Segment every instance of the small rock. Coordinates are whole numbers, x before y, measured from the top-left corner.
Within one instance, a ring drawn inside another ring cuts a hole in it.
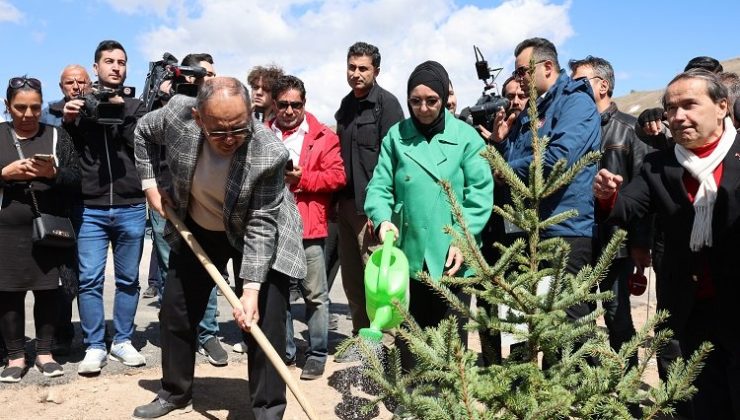
[[[55,388],[51,388],[48,392],[46,399],[47,402],[52,402],[56,404],[61,404],[64,400],[62,393],[59,389]]]

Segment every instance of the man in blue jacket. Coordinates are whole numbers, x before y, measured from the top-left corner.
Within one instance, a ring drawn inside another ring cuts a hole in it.
[[[515,49],[515,68],[513,75],[527,93],[533,84],[538,94],[537,105],[539,117],[539,136],[550,138],[544,158],[545,174],[559,159],[565,159],[570,167],[588,152],[599,150],[601,139],[600,125],[601,120],[587,79],[572,80],[560,67],[555,46],[548,40],[541,38],[530,38],[521,42]],[[545,200],[540,210],[542,219],[575,208],[579,214],[542,232],[544,238],[561,237],[572,247],[566,269],[572,273],[577,273],[584,264],[592,263],[592,239],[594,227],[594,202],[591,193],[591,181],[597,170],[595,163],[579,173],[571,184]],[[495,118],[492,139],[519,177],[527,183],[529,167],[533,157],[529,114],[523,111],[518,117],[512,115],[507,118],[501,110]],[[573,319],[582,317],[591,311],[586,304],[571,308],[567,314]],[[516,234],[519,229],[507,223],[506,234]],[[530,77],[528,72],[530,61],[533,57],[535,65],[534,74]]]

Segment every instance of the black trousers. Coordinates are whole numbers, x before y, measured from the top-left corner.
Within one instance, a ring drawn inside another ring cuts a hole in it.
[[[713,299],[696,301],[680,341],[684,359],[688,359],[703,341],[709,341],[715,346],[705,361],[705,365],[694,383],[698,390],[692,401],[694,419],[710,420],[731,419],[740,420],[740,339],[737,332],[737,325],[727,322],[717,309],[717,302]]]
[[[458,322],[457,329],[462,341],[463,345],[467,347],[468,332],[463,328],[467,321],[461,314],[453,309],[449,304],[446,299],[439,295],[423,282],[412,278],[410,280],[409,295],[410,299],[409,304],[409,313],[412,315],[419,326],[423,328],[436,326],[443,320],[454,314],[458,317]],[[415,359],[413,355],[410,351],[406,342],[398,335],[394,341],[400,352],[402,368],[406,371],[410,371],[415,366]],[[469,306],[470,305],[471,297],[459,290],[451,288],[455,295]]]
[[[16,359],[24,357],[25,335],[25,301],[26,291],[2,291],[0,295],[0,335],[4,340],[9,359]],[[57,289],[48,290],[34,290],[34,317],[36,333],[36,354],[47,355],[51,354],[51,348],[54,336],[57,306]]]
[[[160,334],[162,354],[162,388],[158,393],[160,398],[178,405],[185,405],[192,397],[192,393],[198,325],[203,316],[213,285],[212,279],[186,244],[182,244],[178,250],[171,250],[169,268],[160,315]],[[254,415],[257,420],[282,418],[287,403],[285,384],[264,353],[249,334],[244,334],[248,347],[248,373],[250,393]],[[258,324],[278,354],[285,354],[286,332],[285,328],[289,277],[271,269],[265,282],[261,285],[259,300],[260,319]],[[242,255],[230,245],[225,233],[205,230],[188,218],[185,223],[216,267],[223,272],[229,259],[242,261]]]

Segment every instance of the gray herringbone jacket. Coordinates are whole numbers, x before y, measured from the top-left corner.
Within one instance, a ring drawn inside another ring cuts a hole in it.
[[[227,236],[232,246],[244,253],[239,276],[247,281],[264,282],[270,267],[290,277],[301,279],[306,276],[306,263],[302,240],[302,223],[292,195],[285,186],[283,170],[290,155],[282,142],[261,124],[251,120],[252,133],[236,152],[232,161],[227,182],[223,212]],[[159,170],[160,145],[165,145],[167,162],[172,176],[172,196],[177,214],[183,221],[187,214],[193,175],[205,138],[193,119],[191,110],[195,105],[195,99],[182,95],[175,95],[165,107],[149,113],[139,120],[135,133],[135,153],[137,169],[141,180],[157,178]],[[172,224],[168,222],[164,232],[165,237],[174,249],[181,243],[180,238]]]

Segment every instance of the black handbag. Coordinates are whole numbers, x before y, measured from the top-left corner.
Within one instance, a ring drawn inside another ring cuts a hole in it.
[[[76,236],[71,222],[69,218],[42,213],[40,212],[36,196],[30,182],[28,187],[32,200],[32,209],[34,217],[32,228],[32,242],[36,245],[61,248],[68,248],[74,246],[76,242]],[[19,142],[15,132],[11,129],[11,133],[20,159],[25,159]],[[57,135],[56,128],[54,128],[54,143],[55,145]]]
[[[39,213],[33,220],[32,240],[34,244],[51,247],[66,248],[74,246],[76,242],[76,237],[73,227],[69,218],[49,214]]]

